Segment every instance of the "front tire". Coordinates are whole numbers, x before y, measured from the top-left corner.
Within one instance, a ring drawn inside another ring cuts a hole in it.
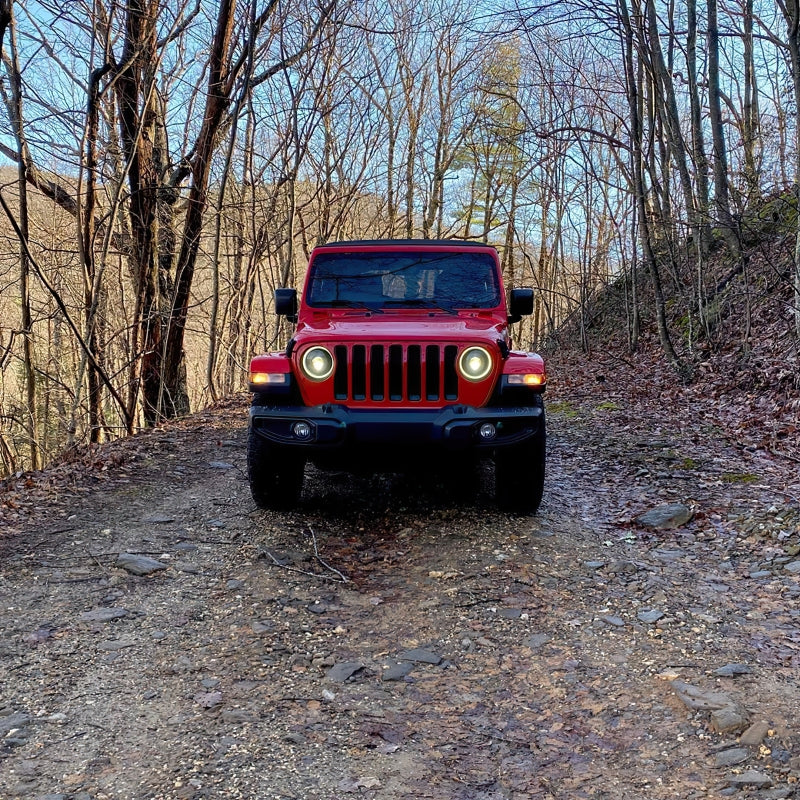
[[[545,472],[545,438],[543,434],[532,441],[504,450],[498,451],[495,456],[495,494],[498,505],[505,511],[522,514],[534,514],[538,510],[543,496]]]
[[[305,459],[272,444],[250,429],[248,439],[247,462],[248,481],[253,499],[258,507],[263,509],[284,510],[295,507],[298,503],[303,484]]]

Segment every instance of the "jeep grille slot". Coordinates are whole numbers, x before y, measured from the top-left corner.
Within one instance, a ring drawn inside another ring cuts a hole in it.
[[[338,401],[363,402],[367,401],[383,403],[458,401],[459,382],[456,365],[458,352],[458,345],[418,344],[403,345],[361,344],[341,345],[333,347],[336,364],[334,378],[334,398]]]

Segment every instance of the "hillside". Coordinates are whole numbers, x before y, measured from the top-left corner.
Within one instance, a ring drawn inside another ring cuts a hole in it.
[[[647,329],[635,355],[627,354],[610,295],[595,322],[591,355],[564,344],[550,359],[548,474],[541,513],[531,519],[498,513],[487,472],[471,502],[452,500],[443,484],[416,476],[347,477],[313,472],[296,512],[260,513],[250,500],[245,477],[245,396],[125,440],[84,451],[48,470],[6,481],[0,495],[0,646],[5,667],[0,683],[0,796],[131,800],[241,798],[520,800],[551,797],[665,800],[733,796],[764,799],[792,797],[800,777],[797,674],[800,667],[800,480],[792,424],[797,392],[773,369],[787,340],[769,337],[771,300],[758,305],[748,361],[733,342],[720,340],[696,364],[694,384],[680,384]],[[659,523],[647,514],[667,504],[674,516]]]

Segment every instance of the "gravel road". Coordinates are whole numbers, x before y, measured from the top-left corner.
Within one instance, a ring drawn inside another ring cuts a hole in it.
[[[282,514],[257,511],[249,496],[244,471],[246,401],[241,400],[101,449],[90,458],[10,481],[0,495],[0,797],[93,800],[228,798],[527,800],[531,798],[624,798],[793,797],[800,772],[800,555],[800,519],[790,469],[763,455],[747,455],[720,440],[712,451],[666,421],[646,420],[634,431],[629,409],[552,406],[545,501],[535,518],[504,516],[492,504],[489,473],[468,505],[428,477],[311,475],[299,510]],[[659,531],[637,520],[641,513],[665,503],[683,503],[694,516],[689,523]]]

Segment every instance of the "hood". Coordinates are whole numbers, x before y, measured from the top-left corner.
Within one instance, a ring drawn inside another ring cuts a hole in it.
[[[498,321],[496,316],[485,314],[452,314],[411,312],[413,313],[350,314],[307,319],[300,323],[295,332],[295,341],[300,344],[308,340],[338,342],[351,342],[361,340],[372,342],[410,342],[483,341],[494,343],[499,339],[505,338],[507,323]]]

